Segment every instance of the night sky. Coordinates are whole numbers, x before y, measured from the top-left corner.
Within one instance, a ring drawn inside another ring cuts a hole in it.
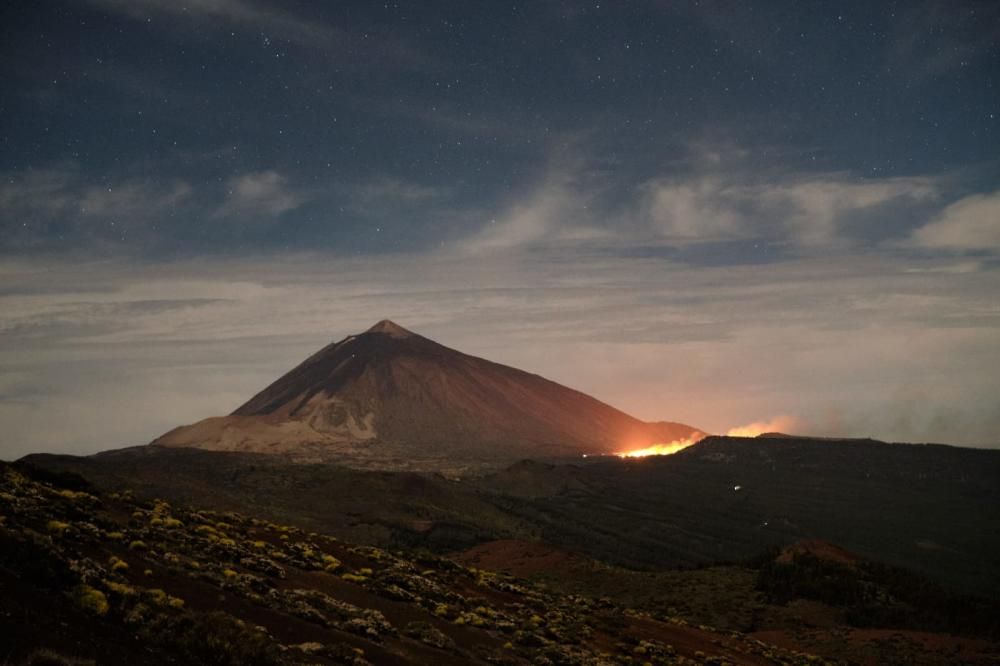
[[[1000,3],[982,2],[313,2],[246,0],[9,0],[0,6],[0,425],[0,459],[40,450],[85,452],[146,442],[175,425],[227,412],[315,349],[387,317],[450,346],[547,376],[646,419],[679,420],[716,433],[746,422],[777,419],[788,429],[815,434],[1000,446]]]

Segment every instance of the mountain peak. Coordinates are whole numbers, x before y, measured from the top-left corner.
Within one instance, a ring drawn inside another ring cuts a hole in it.
[[[364,332],[327,345],[265,388],[230,414],[176,429],[156,440],[157,444],[359,461],[366,465],[395,465],[397,460],[434,461],[432,465],[453,465],[455,460],[474,462],[600,453],[689,438],[700,432],[688,426],[666,423],[648,424],[586,395],[539,376],[450,349],[386,319]]]
[[[377,333],[386,334],[395,338],[404,338],[414,335],[412,332],[387,319],[383,319],[367,330],[366,333]]]

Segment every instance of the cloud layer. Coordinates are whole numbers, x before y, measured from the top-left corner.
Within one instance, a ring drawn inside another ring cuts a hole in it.
[[[41,449],[83,452],[146,442],[172,426],[227,412],[320,346],[388,317],[453,347],[543,374],[647,419],[677,419],[713,432],[787,413],[808,433],[986,445],[1000,443],[1000,386],[997,381],[1000,279],[996,270],[942,272],[940,260],[855,257],[697,269],[656,258],[582,257],[563,250],[540,262],[537,255],[495,257],[443,253],[334,261],[311,255],[136,265],[131,263],[4,263],[0,270],[8,289],[2,297],[0,418],[6,425],[5,458]]]

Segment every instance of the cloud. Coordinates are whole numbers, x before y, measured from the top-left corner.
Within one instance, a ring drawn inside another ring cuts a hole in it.
[[[265,215],[275,217],[302,206],[309,198],[307,194],[290,188],[288,178],[274,170],[247,173],[231,177],[227,182],[227,194],[225,202],[216,212],[216,216],[248,215],[253,216]]]
[[[283,38],[302,45],[314,47],[330,46],[343,36],[343,32],[329,25],[303,19],[292,13],[281,8],[247,0],[188,0],[181,2],[170,0],[91,0],[92,4],[124,14],[135,19],[148,20],[151,13],[191,19],[196,21],[202,19],[217,19]]]
[[[611,234],[597,226],[591,206],[595,203],[597,191],[586,188],[586,175],[577,163],[568,164],[559,162],[546,172],[541,183],[522,198],[514,200],[497,216],[493,217],[475,233],[459,242],[458,246],[461,251],[472,254],[496,253],[545,245],[555,245],[606,238]]]
[[[860,180],[843,173],[795,174],[772,174],[766,180],[743,171],[699,174],[653,179],[640,186],[640,216],[645,218],[659,234],[672,241],[712,241],[759,238],[781,241],[803,246],[821,246],[847,241],[846,222],[854,215],[883,206],[932,200],[938,196],[938,186],[929,178],[891,178],[876,180]]]
[[[418,216],[442,216],[447,214],[447,208],[454,193],[451,188],[442,186],[430,186],[394,177],[384,176],[356,184],[340,188],[345,199],[345,208],[354,214],[388,225]]]
[[[913,244],[926,248],[956,250],[1000,251],[1000,190],[989,194],[977,194],[963,198],[948,206],[928,224],[916,230],[911,239]]]
[[[643,418],[683,420],[713,433],[780,413],[794,416],[813,434],[1000,444],[996,339],[1000,325],[995,306],[1000,270],[944,271],[954,259],[842,253],[765,265],[692,266],[658,258],[591,254],[563,245],[531,251],[475,254],[461,252],[337,258],[298,254],[138,263],[122,260],[84,264],[64,258],[0,261],[0,418],[7,432],[0,458],[31,450],[88,451],[149,441],[170,427],[228,411],[321,346],[387,317],[452,347],[537,373],[584,391]]]
[[[10,172],[4,175],[3,182],[0,186],[0,209],[6,218],[29,214],[51,214],[58,213],[77,206],[79,198],[72,188],[77,177],[75,169],[63,167],[56,168],[28,169],[21,172]]]
[[[712,240],[747,236],[749,231],[738,209],[742,195],[718,178],[709,176],[701,178],[673,179],[659,179],[648,182],[641,187],[643,214],[660,234],[672,240]]]
[[[593,246],[599,240],[606,248],[656,246],[665,243],[679,247],[735,241],[761,241],[801,249],[841,246],[877,246],[883,239],[906,235],[944,194],[945,182],[941,177],[905,177],[860,178],[845,172],[805,172],[752,166],[752,152],[726,145],[698,144],[689,146],[684,157],[663,167],[663,174],[632,182],[616,165],[582,157],[578,147],[557,153],[534,187],[526,188],[458,244],[472,253],[497,252],[579,243]]]
[[[349,31],[326,21],[306,18],[284,6],[289,3],[267,2],[260,0],[187,0],[182,2],[174,0],[85,0],[92,5],[139,21],[150,22],[153,16],[170,18],[175,27],[187,29],[191,24],[200,26],[210,21],[221,24],[230,30],[237,28],[260,36],[265,46],[279,48],[279,44],[272,42],[279,40],[330,56],[336,56],[341,66],[367,66],[387,64],[405,69],[440,65],[432,57],[398,35],[382,29],[369,32],[357,29],[356,21]]]
[[[137,181],[127,181],[119,186],[95,187],[86,188],[80,192],[79,209],[81,214],[89,216],[127,216],[138,217],[151,214],[175,206],[190,196],[192,192],[191,186],[183,181],[176,180],[172,183],[159,184]]]
[[[122,235],[147,237],[152,232],[156,222],[190,199],[194,189],[185,181],[177,179],[160,182],[139,178],[96,184],[84,177],[74,165],[61,165],[48,168],[32,169],[4,174],[0,192],[0,229],[4,232],[0,247],[19,248],[78,242],[81,238],[125,240]]]

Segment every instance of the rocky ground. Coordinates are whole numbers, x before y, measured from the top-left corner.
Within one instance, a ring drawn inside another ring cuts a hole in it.
[[[606,664],[822,664],[821,657],[767,643],[742,633],[692,625],[680,617],[631,609],[606,598],[558,593],[507,575],[461,565],[444,558],[347,544],[329,536],[236,513],[194,509],[135,497],[129,492],[101,494],[76,477],[33,479],[30,471],[0,466],[0,617],[6,638],[0,658],[10,664],[32,663],[391,664],[397,663]]]

